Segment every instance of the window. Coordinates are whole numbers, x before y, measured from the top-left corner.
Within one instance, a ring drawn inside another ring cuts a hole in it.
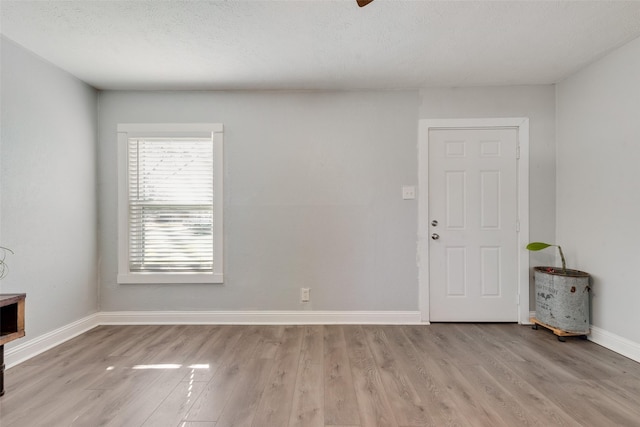
[[[219,124],[122,124],[118,125],[119,211],[119,263],[118,283],[223,283],[223,277],[223,185],[223,126]]]

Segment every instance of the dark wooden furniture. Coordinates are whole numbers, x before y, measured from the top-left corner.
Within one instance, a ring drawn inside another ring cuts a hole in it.
[[[4,361],[4,344],[21,337],[25,336],[25,320],[24,311],[26,294],[0,294],[0,396],[4,395],[4,372],[5,368]]]

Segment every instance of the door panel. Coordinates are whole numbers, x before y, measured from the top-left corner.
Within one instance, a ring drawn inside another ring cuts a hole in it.
[[[475,129],[431,129],[428,136],[429,162],[429,224],[436,220],[438,225],[430,225],[429,262],[430,321],[518,321],[517,293],[517,173],[517,130],[512,128],[480,128]]]

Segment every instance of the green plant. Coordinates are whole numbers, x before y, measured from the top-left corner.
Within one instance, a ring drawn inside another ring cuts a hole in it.
[[[563,274],[567,274],[565,257],[564,256],[561,246],[557,245],[550,244],[542,242],[532,242],[527,245],[525,249],[532,251],[537,251],[545,249],[554,246],[558,248],[561,259],[562,264],[562,268]]]
[[[13,251],[5,247],[0,246],[0,279],[4,278],[7,275],[8,271],[8,267],[5,261],[7,254],[9,253],[13,254]]]

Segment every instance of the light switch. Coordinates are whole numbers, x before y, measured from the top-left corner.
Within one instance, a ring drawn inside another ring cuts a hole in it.
[[[403,186],[402,189],[402,198],[405,200],[411,200],[415,199],[415,186]]]

